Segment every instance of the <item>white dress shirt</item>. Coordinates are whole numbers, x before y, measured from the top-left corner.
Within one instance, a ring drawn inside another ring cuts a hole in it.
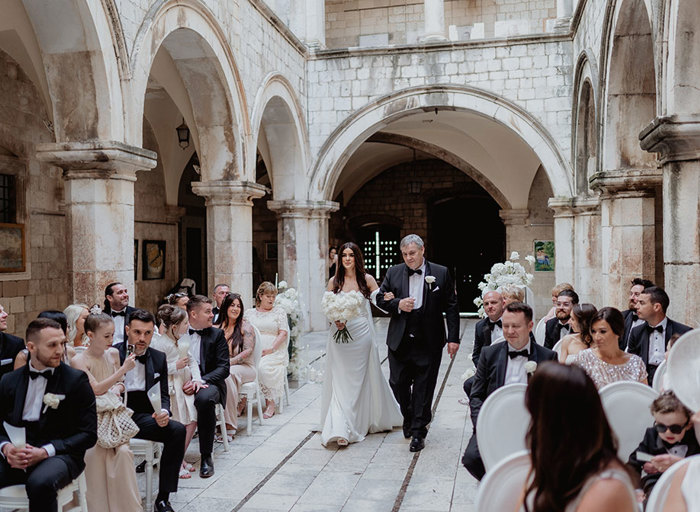
[[[409,297],[415,298],[414,306],[414,310],[422,308],[423,296],[423,289],[425,281],[425,259],[422,264],[419,268],[421,270],[421,274],[416,273],[410,276],[409,277]]]
[[[115,329],[113,337],[113,341],[112,345],[115,345],[124,341],[125,316],[118,315],[112,317],[114,324]]]
[[[498,339],[503,337],[503,332],[502,328],[498,325],[494,325],[494,327],[492,331],[491,332],[491,342],[492,344]]]
[[[30,376],[28,383],[27,391],[23,410],[22,419],[26,421],[38,421],[40,417],[41,411],[43,404],[43,399],[48,381],[49,380],[43,377],[39,377],[32,379]],[[29,365],[30,371],[39,372],[39,371],[35,369],[30,360]],[[44,371],[52,374],[54,370],[52,368]]]
[[[528,360],[528,358],[524,356],[519,356],[511,359],[509,355],[507,355],[506,376],[505,374],[504,385],[519,383],[527,384],[527,374],[525,368],[525,364]],[[532,350],[530,340],[521,350],[527,350],[530,354]],[[508,348],[508,352],[517,351],[509,343]]]
[[[135,361],[135,367],[127,373],[124,378],[124,384],[127,392],[136,391],[146,391],[146,378],[145,373],[146,369],[144,364],[138,361]]]
[[[188,352],[188,356],[190,360],[195,362],[195,364],[190,363],[191,375],[192,381],[204,383],[201,377],[200,365],[201,361],[201,334],[194,332],[188,335],[190,340]]]
[[[659,366],[664,360],[666,342],[665,339],[665,332],[667,327],[668,319],[664,318],[659,324],[663,329],[662,332],[652,331],[649,335],[648,364]]]

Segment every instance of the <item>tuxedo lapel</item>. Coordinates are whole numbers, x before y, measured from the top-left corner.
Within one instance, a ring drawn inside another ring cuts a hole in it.
[[[146,351],[145,376],[145,385],[146,391],[150,390],[154,383],[154,371],[153,360],[151,356],[151,351],[150,346]]]
[[[65,391],[63,388],[62,369],[60,364],[53,372],[51,376],[48,380],[44,395],[48,393],[65,396]],[[42,398],[42,406],[40,414],[40,426],[43,427],[50,409],[43,405],[43,396]]]
[[[497,352],[495,364],[496,364],[497,389],[504,385],[507,366],[507,359],[508,345],[507,341],[503,341]]]
[[[203,330],[203,331],[200,335],[200,370],[202,374],[206,374],[206,360],[207,348],[204,346],[209,343],[209,337],[211,333],[211,328],[208,328]]]
[[[431,275],[430,271],[431,271],[429,262],[426,259],[424,272],[423,277],[423,300],[422,304],[424,309],[428,299],[430,296],[429,290],[429,286],[427,282],[425,282],[425,277]]]
[[[28,364],[24,366],[17,383],[17,387],[15,391],[15,396],[13,416],[13,421],[16,426],[21,425],[22,420],[22,416],[26,398],[29,376],[29,366]]]
[[[644,326],[642,329],[640,340],[640,356],[646,365],[648,364],[649,342],[649,338],[650,334],[648,328],[647,330],[648,323],[645,322]]]
[[[408,266],[405,264],[403,264],[402,273],[402,282],[401,280],[402,288],[400,291],[399,298],[404,298],[409,296],[410,292],[409,280],[408,271]]]

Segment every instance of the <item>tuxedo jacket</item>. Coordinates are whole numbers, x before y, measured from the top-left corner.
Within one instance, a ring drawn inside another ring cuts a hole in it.
[[[26,442],[32,446],[39,447],[49,443],[55,447],[56,457],[62,458],[68,467],[72,478],[76,478],[85,467],[84,458],[85,452],[97,443],[97,422],[95,396],[86,374],[82,371],[74,369],[64,363],[60,363],[48,380],[45,392],[64,396],[56,409],[42,405],[40,417],[36,426],[28,426],[26,433]],[[27,426],[27,422],[22,419],[29,379],[29,364],[3,376],[0,382],[0,443],[10,441],[4,426],[3,422],[19,427]]]
[[[17,354],[25,348],[25,342],[20,338],[0,331],[0,378],[9,372],[13,371],[15,358],[16,358]]]
[[[138,308],[130,307],[132,306],[127,306],[125,309],[125,317],[123,335],[123,340],[127,340],[126,327],[128,324],[130,314]],[[111,308],[107,307],[106,309],[105,307],[104,313],[110,316],[111,318]]]
[[[637,312],[629,309],[622,312],[624,319],[624,331],[623,335],[619,339],[619,346],[621,350],[626,350],[634,321],[634,317]]]
[[[459,311],[454,283],[446,267],[426,261],[423,277],[434,276],[435,282],[430,284],[423,282],[422,324],[424,338],[439,351],[447,342],[459,343]],[[406,327],[408,313],[400,312],[398,305],[400,300],[409,296],[409,278],[407,265],[403,263],[389,268],[382,284],[377,299],[377,305],[391,314],[387,337],[387,343],[390,349],[396,351],[402,341]],[[383,294],[391,291],[396,297],[389,301],[384,301]],[[445,333],[445,319],[442,314],[446,314],[447,330],[447,337]]]
[[[226,401],[226,393],[227,395],[225,380],[230,375],[230,368],[229,349],[225,338],[224,331],[215,327],[210,327],[203,330],[201,334],[200,355],[200,371],[202,380],[207,384],[212,385],[218,388],[222,406]]]
[[[651,385],[656,367],[652,367],[648,362],[649,344],[649,332],[647,329],[648,324],[646,322],[632,329],[629,339],[627,350],[630,353],[640,356],[646,365],[649,376],[649,384]],[[689,326],[679,323],[668,318],[665,333],[666,350],[667,349],[669,340],[674,333],[682,334],[692,329]]]
[[[146,392],[157,383],[159,383],[161,399],[161,408],[166,410],[170,413],[171,409],[170,404],[170,398],[168,386],[168,377],[167,358],[165,354],[158,350],[148,347],[145,353],[146,357],[145,368],[145,390]],[[120,364],[123,364],[127,354],[127,350],[126,343],[122,342],[114,346],[119,351]],[[160,411],[139,411],[134,412],[147,413]]]
[[[544,347],[545,347],[551,350],[554,346],[560,339],[559,334],[560,334],[556,327],[559,322],[559,319],[555,317],[547,321],[545,325],[545,336]],[[568,331],[569,335],[572,331]]]
[[[473,347],[472,358],[474,366],[477,366],[481,352],[483,348],[491,345],[491,336],[492,332],[489,326],[489,321],[488,317],[485,317],[476,323],[475,330],[474,345]]]
[[[486,399],[496,390],[504,385],[508,359],[508,343],[504,341],[484,348],[479,359],[470,397],[470,405],[472,422],[475,428],[480,409]],[[558,357],[556,353],[531,341],[530,348],[529,361],[540,363],[549,360],[556,361]]]

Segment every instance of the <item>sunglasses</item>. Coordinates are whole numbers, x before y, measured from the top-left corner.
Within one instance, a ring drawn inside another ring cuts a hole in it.
[[[658,433],[663,433],[669,430],[673,434],[680,434],[687,425],[689,423],[687,422],[682,425],[676,424],[670,425],[666,425],[659,423],[655,423],[655,428]]]

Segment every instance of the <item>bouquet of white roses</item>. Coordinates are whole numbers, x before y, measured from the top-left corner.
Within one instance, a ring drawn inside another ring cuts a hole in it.
[[[289,335],[289,349],[290,367],[296,368],[295,361],[297,350],[297,340],[301,333],[301,322],[302,318],[301,309],[298,292],[295,288],[290,288],[286,281],[280,281],[278,285],[278,294],[275,300],[275,306],[281,307],[287,315],[290,330]],[[293,374],[295,370],[291,370]]]
[[[353,291],[345,293],[336,293],[325,291],[321,304],[324,315],[332,322],[338,322],[346,323],[350,320],[362,315],[365,311],[365,297],[358,291]],[[353,339],[346,327],[337,331],[333,336],[336,343],[340,342],[345,343]]]
[[[484,275],[484,280],[479,283],[478,287],[482,292],[482,296],[475,298],[473,302],[479,307],[479,311],[480,318],[484,316],[483,302],[482,298],[484,293],[491,291],[495,291],[504,286],[511,285],[524,287],[530,285],[533,279],[533,275],[527,272],[523,265],[518,262],[520,258],[519,253],[514,251],[510,254],[510,259],[503,263],[497,263],[493,265],[489,274]],[[529,255],[524,258],[530,265],[534,265],[535,259],[533,256]]]

